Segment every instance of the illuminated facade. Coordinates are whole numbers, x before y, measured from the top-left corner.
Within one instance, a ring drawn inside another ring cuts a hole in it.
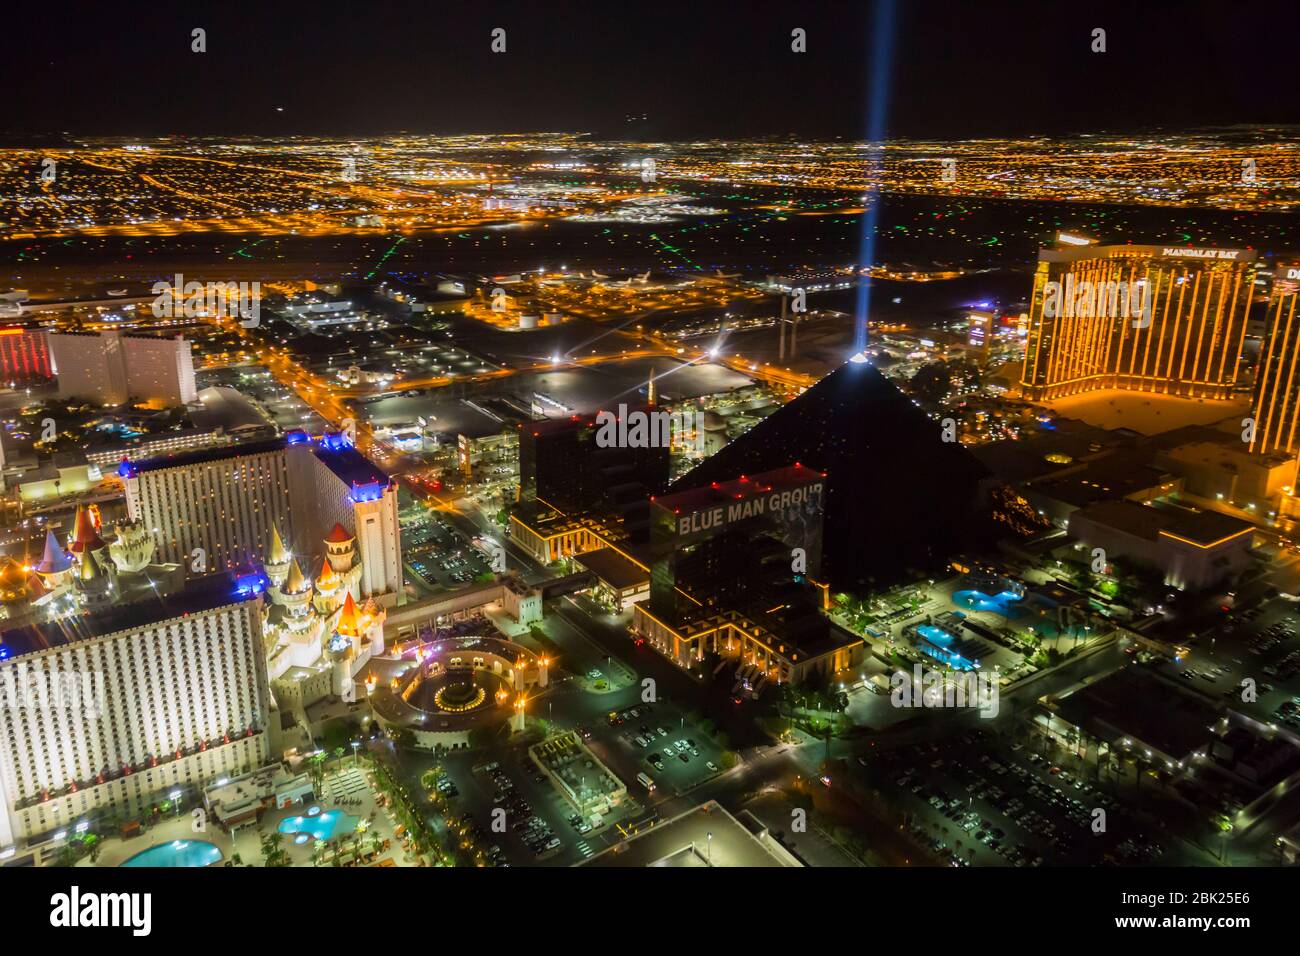
[[[1249,250],[1145,245],[1061,247],[1040,252],[1029,315],[1029,333],[1021,385],[1027,398],[1042,401],[1103,389],[1118,389],[1212,399],[1227,399],[1236,384],[1254,274],[1255,253]]]
[[[271,548],[274,529],[284,530],[298,553],[306,553],[340,527],[351,537],[362,566],[357,599],[373,597],[386,607],[395,604],[402,590],[402,579],[396,486],[386,475],[339,435],[329,434],[314,440],[300,432],[284,438],[208,449],[188,454],[122,464],[118,472],[125,484],[128,513],[155,533],[161,559],[190,565],[195,572],[254,567]]]
[[[262,567],[267,578],[263,625],[269,679],[273,683],[293,668],[317,672],[332,669],[330,692],[342,696],[347,692],[349,682],[371,657],[384,652],[383,626],[387,615],[373,598],[361,599],[363,568],[353,536],[338,524],[322,542],[324,553],[322,559],[305,561],[306,567],[319,568],[313,580],[304,571],[304,562],[287,549],[276,530]]]
[[[38,327],[14,327],[0,329],[0,379],[5,382],[24,383],[46,381],[53,377],[46,331]]]
[[[1150,506],[1127,500],[1100,501],[1071,514],[1068,526],[1069,535],[1087,548],[1102,548],[1108,556],[1127,559],[1161,571],[1165,585],[1181,589],[1200,590],[1228,580],[1250,566],[1255,528],[1246,521],[1213,511],[1198,511],[1182,507]]]
[[[738,662],[737,683],[758,694],[769,683],[799,683],[816,671],[828,676],[860,662],[863,645],[832,630],[820,610],[826,594],[815,583],[821,560],[825,474],[797,464],[769,472],[708,484],[652,500],[651,577],[649,601],[633,605],[632,632],[680,667],[691,668],[712,653]]]
[[[271,712],[262,635],[259,589],[219,574],[198,581],[160,600],[106,606],[80,618],[76,629],[61,623],[39,624],[0,632],[0,691],[7,705],[0,708],[0,851],[28,840],[36,841],[104,813],[128,819],[143,813],[173,790],[193,791],[223,776],[234,776],[265,764],[269,758],[268,721]]]
[[[170,406],[184,405],[197,399],[191,343],[182,337],[162,338],[121,334],[118,330],[94,334],[72,333],[47,333],[50,361],[58,381],[60,397],[92,399],[106,405],[118,405],[133,399],[160,402]]]
[[[1300,418],[1300,382],[1296,375],[1300,359],[1300,326],[1297,322],[1297,301],[1300,297],[1300,259],[1279,264],[1276,269],[1272,294],[1267,307],[1266,332],[1262,347],[1254,401],[1254,431],[1249,448],[1251,452],[1263,453],[1282,452],[1293,456],[1299,448],[1296,423]]]

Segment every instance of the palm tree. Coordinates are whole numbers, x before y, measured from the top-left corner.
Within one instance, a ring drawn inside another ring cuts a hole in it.
[[[283,848],[283,834],[277,831],[273,831],[261,837],[261,845],[265,867],[276,867],[285,865],[287,861],[287,855]]]
[[[312,781],[315,793],[319,796],[323,787],[324,772],[323,765],[325,757],[325,752],[319,752],[312,755],[308,761],[308,772]]]

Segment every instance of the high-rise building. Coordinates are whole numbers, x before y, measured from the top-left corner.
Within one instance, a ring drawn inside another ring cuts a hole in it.
[[[595,416],[573,416],[567,418],[532,422],[520,426],[520,501],[538,500],[564,512],[588,509],[601,503],[610,504],[611,497],[621,485],[638,484],[645,488],[641,497],[661,491],[666,484],[669,473],[669,447],[667,442],[601,447],[597,441],[598,427]],[[629,411],[650,413],[653,408],[643,407]]]
[[[118,472],[125,484],[128,515],[154,532],[160,560],[193,566],[197,573],[253,565],[268,548],[273,527],[292,527],[286,440],[278,439],[200,450],[195,452],[122,464]]]
[[[738,661],[741,684],[749,675],[751,691],[760,692],[767,682],[801,682],[817,671],[828,677],[860,660],[862,643],[834,630],[822,613],[825,592],[812,583],[819,574],[826,475],[800,464],[709,483],[655,498],[651,503],[650,600],[633,605],[632,631],[679,666],[691,668],[712,654]]]
[[[53,377],[46,330],[36,326],[0,328],[0,382],[17,384],[46,381]]]
[[[606,545],[612,539],[642,543],[649,537],[648,497],[666,488],[670,470],[669,440],[660,434],[657,441],[613,443],[602,447],[596,416],[573,416],[569,418],[534,422],[520,426],[520,499],[511,516],[511,535],[518,544],[544,563]],[[635,411],[648,415],[655,409],[640,408],[630,411],[621,409],[629,419]]]
[[[1027,348],[1021,383],[1026,397],[1040,402],[1101,389],[1120,389],[1208,399],[1227,399],[1238,380],[1238,371],[1254,277],[1254,251],[1167,245],[1073,245],[1040,251],[1030,308]]]
[[[105,814],[126,818],[143,813],[177,788],[193,793],[202,786],[265,764],[269,758],[268,720],[271,710],[262,637],[261,585],[218,574],[191,583],[162,600],[107,606],[73,619],[0,631],[0,797],[0,850],[74,827],[91,816]]]
[[[363,566],[358,598],[372,597],[389,607],[403,592],[396,484],[339,435],[328,434],[317,441],[297,432],[284,438],[201,450],[188,454],[124,464],[118,469],[126,488],[128,515],[155,532],[160,559],[198,567],[193,570],[245,569],[258,565],[272,544],[273,529],[282,529],[298,554],[310,554],[328,535],[351,535]]]
[[[48,333],[52,369],[57,377],[60,397],[91,399],[106,405],[117,405],[133,399],[177,406],[195,402],[197,395],[190,343],[182,337],[162,338],[123,335],[119,330],[95,334],[73,333]]]
[[[392,606],[402,592],[403,584],[396,483],[339,435],[328,434],[319,440],[307,441],[304,436],[291,435],[285,452],[289,463],[290,499],[294,512],[288,524],[296,553],[309,553],[323,541],[350,547],[353,542],[362,567],[359,598],[375,598],[382,606]],[[348,535],[352,542],[339,538]]]
[[[1282,452],[1293,455],[1300,451],[1300,438],[1297,434],[1297,423],[1300,419],[1300,379],[1297,375],[1297,367],[1300,363],[1300,324],[1297,320],[1297,303],[1300,298],[1300,260],[1280,262],[1275,268],[1272,292],[1267,308],[1266,327],[1257,376],[1254,400],[1254,425],[1250,451],[1259,453]]]
[[[781,468],[794,461],[827,474],[823,577],[838,591],[874,586],[929,569],[941,568],[956,553],[989,545],[998,536],[983,505],[983,484],[989,473],[959,442],[944,442],[941,427],[864,359],[858,355],[674,482],[669,493]]]

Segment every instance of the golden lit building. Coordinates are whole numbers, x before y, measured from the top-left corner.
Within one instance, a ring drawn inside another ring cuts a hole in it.
[[[1295,454],[1300,447],[1297,442],[1297,421],[1300,417],[1300,381],[1297,377],[1297,367],[1300,363],[1300,324],[1297,320],[1297,301],[1300,297],[1300,259],[1277,264],[1272,292],[1269,302],[1254,401],[1254,431],[1249,451],[1261,453],[1280,452]]]
[[[1102,389],[1118,389],[1212,399],[1227,398],[1236,384],[1254,274],[1255,253],[1250,250],[1160,245],[1071,245],[1040,251],[1029,315],[1028,340],[1021,385],[1027,398],[1044,401]]]

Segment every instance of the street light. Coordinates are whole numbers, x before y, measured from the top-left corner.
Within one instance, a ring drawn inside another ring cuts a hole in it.
[[[707,839],[706,847],[707,855],[707,863],[711,868],[711,843],[713,836],[712,831],[706,833]]]

